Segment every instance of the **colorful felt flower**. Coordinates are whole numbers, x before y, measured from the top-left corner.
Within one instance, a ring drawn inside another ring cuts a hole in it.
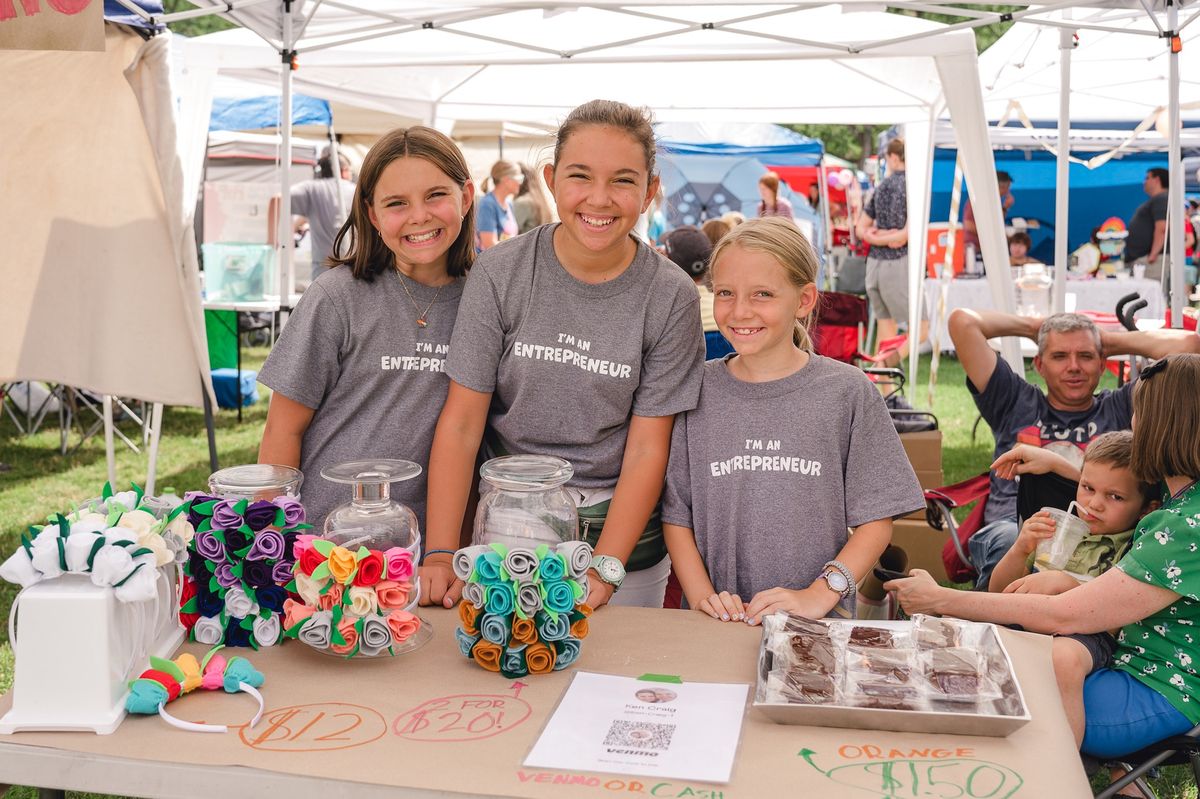
[[[372,616],[378,614],[378,597],[374,588],[358,586],[351,586],[346,593],[348,603],[346,614],[356,617]]]
[[[379,607],[387,610],[404,608],[409,604],[411,592],[411,584],[387,580],[377,584],[373,590],[377,594]]]
[[[275,612],[282,612],[284,603],[287,598],[287,591],[278,585],[272,584],[260,588],[255,591],[256,598],[260,606],[265,609]]]
[[[301,524],[305,521],[305,512],[301,503],[293,497],[287,496],[280,496],[271,501],[284,512],[285,527],[292,527]]]
[[[218,617],[201,617],[192,628],[192,637],[198,642],[210,646],[222,643],[224,639],[224,626]]]
[[[554,552],[545,555],[541,560],[538,568],[539,576],[543,581],[553,581],[562,580],[566,574],[566,563],[562,556]]]
[[[245,556],[244,552],[250,545],[250,536],[236,529],[223,531],[223,535],[225,540],[226,558],[231,560]]]
[[[581,643],[578,639],[570,638],[566,638],[559,641],[555,642],[554,646],[557,654],[556,662],[554,666],[554,670],[561,670],[566,668],[573,664],[578,658],[581,650]]]
[[[271,566],[266,560],[244,560],[242,564],[242,579],[253,588],[259,588],[274,584],[273,571]]]
[[[326,589],[324,593],[319,595],[316,602],[317,607],[322,610],[331,610],[343,603],[344,586],[334,583]]]
[[[334,546],[330,553],[328,560],[330,575],[335,582],[345,584],[349,582],[357,564],[354,553],[340,546]]]
[[[276,505],[268,501],[260,500],[252,503],[247,507],[244,516],[244,522],[250,529],[256,533],[273,524],[279,510]]]
[[[398,547],[392,547],[385,552],[386,566],[386,579],[399,582],[410,582],[415,570],[413,556],[408,550]]]
[[[302,550],[297,562],[299,567],[304,574],[311,576],[319,566],[327,561],[327,558],[314,548],[309,547]],[[300,545],[298,541],[297,546]]]
[[[315,609],[312,607],[289,598],[283,604],[284,620],[283,625],[285,629],[291,629],[297,624],[306,620],[314,614]]]
[[[207,530],[202,532],[198,532],[194,538],[195,550],[205,560],[214,562],[223,560],[225,552],[224,545],[216,536],[212,531]]]
[[[468,601],[464,599],[459,601],[458,608],[461,628],[469,635],[474,635],[478,633],[476,622],[478,614],[478,609]]]
[[[186,577],[182,584],[179,601],[180,603],[179,620],[185,630],[190,631],[200,617],[200,612],[185,612],[181,609],[189,604],[197,595],[197,590],[195,581]],[[198,610],[199,602],[194,603]]]
[[[331,642],[330,647],[331,651],[340,655],[347,655],[354,651],[358,644],[359,634],[356,628],[356,621],[353,617],[345,616],[337,626],[338,631],[344,640],[344,643]]]
[[[278,614],[273,613],[265,617],[259,617],[254,620],[252,633],[255,641],[260,646],[273,646],[279,641],[282,631],[280,618]]]
[[[544,674],[553,670],[556,659],[556,651],[543,643],[537,643],[528,646],[525,650],[525,660],[530,674]]]
[[[234,617],[230,617],[227,621],[224,639],[225,646],[236,647],[249,647],[252,633],[252,629],[247,629],[242,626],[242,618]]]
[[[317,611],[312,614],[304,624],[300,631],[298,638],[309,646],[319,650],[327,649],[330,645],[332,630],[332,615],[330,611]]]
[[[395,644],[403,643],[420,629],[421,623],[420,618],[411,612],[400,610],[395,610],[387,615],[386,619],[392,633]]]
[[[538,638],[536,625],[532,618],[514,618],[512,624],[512,639],[523,644],[534,644],[538,642]]]
[[[212,523],[214,527],[230,531],[235,530],[241,526],[243,522],[242,516],[235,509],[235,502],[230,500],[220,500],[214,505],[212,516]]]
[[[367,587],[374,586],[380,582],[384,575],[385,567],[384,556],[382,552],[372,550],[365,557],[358,561],[358,570],[353,579],[353,585]]]
[[[283,534],[273,529],[261,529],[255,535],[249,551],[246,555],[247,560],[277,560],[285,555],[285,543]]]
[[[361,633],[359,639],[359,654],[365,656],[377,656],[392,645],[393,638],[390,626],[384,618],[376,615],[363,618],[361,624]]]
[[[479,665],[488,671],[499,672],[501,667],[501,659],[504,652],[503,648],[495,644],[484,640],[479,640],[471,650],[472,656]]]
[[[504,650],[501,660],[501,673],[510,678],[518,678],[526,675],[530,672],[525,659],[525,646],[521,645],[516,647],[510,647]]]

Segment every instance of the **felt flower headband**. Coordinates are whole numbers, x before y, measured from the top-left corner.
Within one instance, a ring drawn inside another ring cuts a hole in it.
[[[114,495],[106,483],[102,497],[88,502],[69,514],[55,514],[45,527],[29,527],[29,533],[22,535],[20,548],[0,566],[0,578],[25,587],[68,573],[88,574],[95,586],[112,586],[117,599],[126,602],[146,601],[157,597],[157,568],[180,559],[192,532],[180,505],[164,519],[157,519],[142,502],[143,496],[140,488]]]
[[[226,658],[218,653],[224,646],[217,646],[208,652],[200,662],[190,653],[182,654],[173,661],[155,657],[150,658],[150,668],[142,673],[139,678],[130,682],[130,691],[125,702],[126,710],[131,713],[161,716],[169,724],[185,731],[225,733],[228,729],[226,725],[214,725],[183,721],[172,716],[164,709],[168,703],[196,689],[211,690],[224,690],[229,693],[245,692],[257,699],[259,709],[248,726],[252,729],[257,725],[263,712],[264,700],[257,689],[263,685],[264,676],[243,657]]]

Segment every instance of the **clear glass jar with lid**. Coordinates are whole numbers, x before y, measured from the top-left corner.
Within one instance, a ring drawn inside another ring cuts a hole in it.
[[[416,614],[420,592],[415,570],[421,556],[421,540],[418,520],[412,509],[390,498],[390,484],[411,479],[421,474],[421,466],[406,460],[377,459],[344,463],[321,470],[324,479],[353,486],[352,501],[334,508],[327,516],[321,538],[308,544],[319,551],[315,559],[324,567],[312,574],[300,596],[320,610],[331,610],[331,627],[339,630],[347,643],[339,644],[333,631],[327,648],[313,647],[337,657],[368,657],[404,654],[418,648],[433,638],[433,627]],[[320,638],[304,635],[303,629],[298,637],[311,645]],[[309,563],[302,558],[296,562],[298,571]]]
[[[579,539],[578,512],[575,504],[563,487],[573,475],[573,467],[566,461],[557,457],[534,455],[516,455],[491,459],[481,466],[480,473],[483,483],[474,525],[473,544],[499,543],[509,546],[536,547],[540,542],[552,545]]]
[[[300,470],[292,467],[272,464],[247,464],[222,469],[210,475],[208,483],[211,495],[226,499],[271,500],[279,496],[298,497],[304,477]]]

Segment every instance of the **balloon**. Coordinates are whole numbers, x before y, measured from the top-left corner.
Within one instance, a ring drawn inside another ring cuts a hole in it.
[[[855,177],[852,171],[848,169],[843,169],[837,174],[838,182],[838,187],[844,189],[848,188],[854,181]]]
[[[839,173],[833,172],[829,172],[827,175],[827,182],[830,188],[835,189],[840,188],[840,178]]]

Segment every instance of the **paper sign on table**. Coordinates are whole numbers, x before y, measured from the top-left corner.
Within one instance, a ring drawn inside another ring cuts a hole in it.
[[[740,736],[749,686],[744,684],[657,682],[593,673],[577,672],[523,765],[577,771],[591,771],[728,783]]]

